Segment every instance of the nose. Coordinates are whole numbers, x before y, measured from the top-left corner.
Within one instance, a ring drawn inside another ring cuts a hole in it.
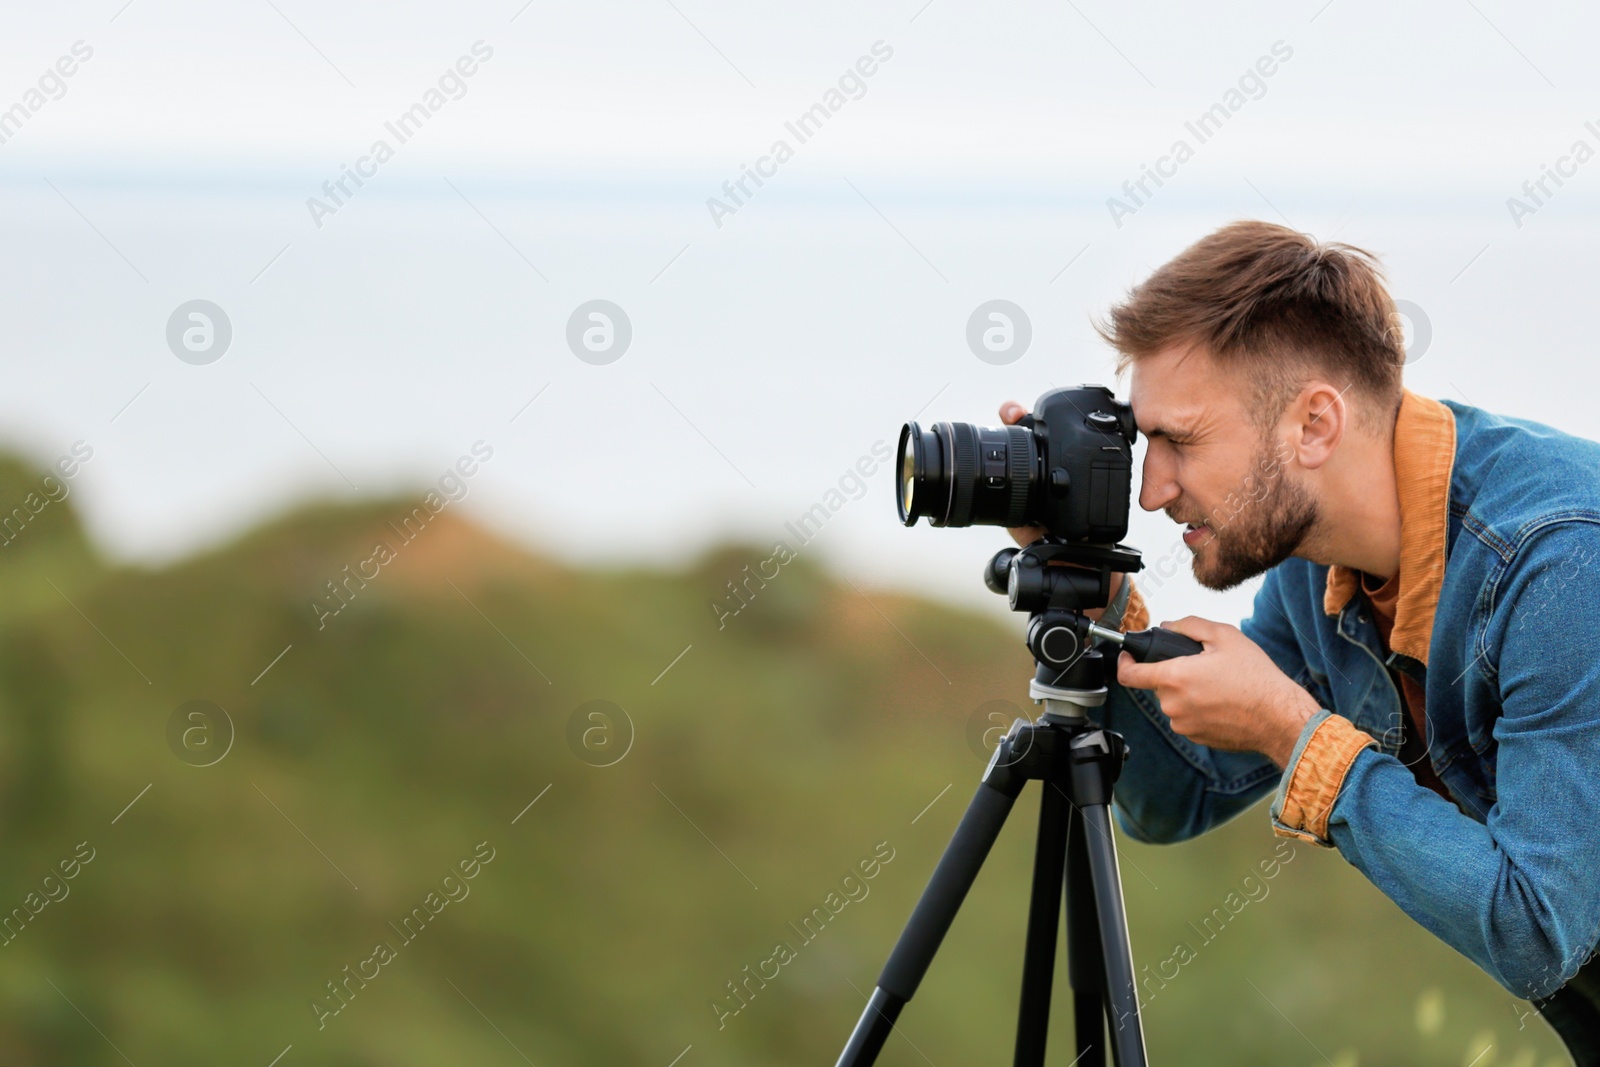
[[[1147,450],[1144,460],[1139,498],[1140,507],[1149,512],[1161,510],[1180,495],[1180,489],[1171,478],[1169,468],[1155,459],[1152,450]]]

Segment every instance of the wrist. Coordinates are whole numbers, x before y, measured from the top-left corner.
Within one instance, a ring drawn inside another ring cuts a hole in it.
[[[1297,687],[1299,698],[1293,701],[1283,715],[1280,728],[1263,751],[1281,770],[1286,768],[1307,722],[1321,710],[1315,699],[1306,691]]]

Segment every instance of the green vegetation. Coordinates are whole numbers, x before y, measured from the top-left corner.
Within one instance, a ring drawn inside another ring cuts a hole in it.
[[[319,629],[313,605],[415,501],[304,509],[217,551],[158,570],[112,568],[95,556],[67,502],[53,503],[0,556],[0,909],[38,910],[0,949],[0,1063],[13,1065],[218,1064],[298,1065],[635,1064],[679,1067],[832,1063],[983,768],[967,741],[968,717],[984,701],[1021,698],[1029,668],[1013,625],[829,577],[810,557],[792,561],[720,630],[710,602],[771,546],[727,546],[680,572],[567,569],[505,545],[449,513],[431,523]],[[1156,966],[1185,941],[1195,951],[1146,1008],[1152,1060],[1167,1064],[1418,1064],[1480,1067],[1538,1067],[1561,1055],[1545,1027],[1468,963],[1413,924],[1335,854],[1301,847],[1210,940],[1198,930],[1281,846],[1260,807],[1203,841],[1170,848],[1121,846],[1137,963]],[[1009,1061],[1037,793],[1030,789],[882,1061],[886,1066]],[[223,707],[237,734],[220,762],[193,767],[168,747],[168,718],[191,699]],[[613,766],[591,766],[568,743],[573,709],[596,698],[620,705],[635,727],[631,747]],[[771,958],[779,941],[794,951],[735,1016],[727,985]],[[22,501],[39,476],[13,461],[0,466],[0,502]],[[855,896],[807,940],[792,928],[833,893]],[[845,877],[888,850],[870,879]],[[94,855],[64,879],[81,843]]]

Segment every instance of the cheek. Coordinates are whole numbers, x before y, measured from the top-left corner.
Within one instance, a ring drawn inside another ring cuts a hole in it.
[[[1235,500],[1242,499],[1262,482],[1259,472],[1247,462],[1219,457],[1213,460],[1196,460],[1189,465],[1188,473],[1197,493],[1202,493],[1211,507],[1221,506],[1231,498]]]

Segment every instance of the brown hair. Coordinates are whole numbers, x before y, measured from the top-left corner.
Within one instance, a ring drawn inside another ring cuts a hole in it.
[[[1379,436],[1391,431],[1401,398],[1405,354],[1395,305],[1384,284],[1382,268],[1373,254],[1343,243],[1319,243],[1310,236],[1276,224],[1251,220],[1234,222],[1197,241],[1136,286],[1095,330],[1118,350],[1115,370],[1119,376],[1135,361],[1176,344],[1200,344],[1217,364],[1241,370],[1253,389],[1252,421],[1265,432],[1312,375],[1320,373],[1365,401],[1354,405],[1356,422]]]

